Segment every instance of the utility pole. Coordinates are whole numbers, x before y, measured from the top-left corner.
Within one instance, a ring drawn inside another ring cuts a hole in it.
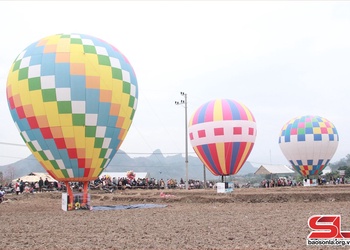
[[[176,106],[177,105],[184,104],[185,110],[185,157],[186,175],[186,190],[188,190],[189,183],[188,174],[188,147],[187,122],[187,94],[183,92],[180,92],[181,95],[184,96],[184,100],[179,101],[181,102],[175,101]]]

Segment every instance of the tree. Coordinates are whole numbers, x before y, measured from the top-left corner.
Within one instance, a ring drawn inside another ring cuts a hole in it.
[[[349,178],[350,176],[350,167],[348,166],[342,166],[337,169],[339,170],[345,170],[345,178]]]
[[[4,179],[3,174],[0,170],[0,185],[4,185]]]
[[[12,181],[15,177],[15,167],[11,165],[9,165],[5,171],[3,175],[4,181],[8,181],[8,182]]]
[[[336,162],[331,164],[329,164],[329,168],[330,167],[332,171],[336,171],[337,170],[341,167],[350,167],[350,154],[347,154],[345,158],[343,158]]]
[[[329,173],[326,173],[325,175],[326,181],[329,182],[334,180],[338,178],[339,176],[339,172],[337,171],[333,171]]]

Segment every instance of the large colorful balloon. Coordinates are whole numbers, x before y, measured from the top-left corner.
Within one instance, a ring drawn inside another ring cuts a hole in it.
[[[30,45],[17,56],[9,72],[7,84],[7,95],[9,108],[14,121],[24,141],[36,158],[51,176],[57,180],[64,181],[84,182],[98,178],[100,174],[106,167],[122,143],[132,122],[137,105],[138,91],[137,80],[133,69],[128,60],[115,47],[100,39],[88,35],[78,34],[59,34],[46,37]]]
[[[256,123],[253,115],[247,107],[241,103],[228,99],[218,99],[207,102],[197,109],[192,116],[189,123],[189,133],[190,141],[195,152],[208,169],[216,176],[224,176],[237,174],[247,159],[254,145],[257,133]]]
[[[285,124],[280,132],[279,141],[280,148],[285,156],[290,162],[295,170],[302,175],[306,177],[309,176],[318,175],[326,166],[336,151],[339,139],[337,131],[334,125],[327,119],[317,116],[307,115],[309,116],[302,116],[292,119]]]

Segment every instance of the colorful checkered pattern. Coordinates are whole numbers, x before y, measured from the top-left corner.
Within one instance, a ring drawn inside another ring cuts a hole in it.
[[[305,141],[308,135],[312,135],[314,141],[320,141],[324,139],[327,139],[331,141],[338,140],[338,134],[336,129],[332,123],[325,119],[321,117],[317,116],[303,116],[301,117],[295,118],[290,121],[284,125],[281,131],[279,139],[279,144],[282,140],[285,142],[291,142],[293,139],[299,141]]]
[[[200,107],[192,116],[189,123],[189,135],[191,144],[199,158],[214,175],[233,175],[239,172],[239,171],[248,157],[254,145],[257,132],[255,120],[252,114],[246,106],[233,100],[223,99],[219,99],[208,102]]]
[[[32,44],[19,54],[12,66],[8,76],[7,87],[7,95],[9,108],[14,121],[20,132],[23,139],[34,155],[51,176],[57,180],[72,181],[86,181],[96,179],[108,164],[122,143],[131,124],[137,106],[138,90],[137,80],[133,69],[129,62],[116,48],[100,39],[91,36],[80,34],[59,34],[44,38]]]
[[[311,176],[318,175],[327,165],[337,149],[339,139],[337,131],[334,125],[326,119],[318,116],[301,116],[291,120],[284,125],[280,133],[279,140],[279,144],[282,151],[286,157],[291,163],[296,171],[305,176]]]

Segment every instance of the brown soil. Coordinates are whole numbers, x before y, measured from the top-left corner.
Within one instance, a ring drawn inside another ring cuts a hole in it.
[[[61,208],[61,193],[55,192],[15,195],[7,195],[5,201],[0,206],[0,230],[1,234],[0,249],[159,249],[327,249],[324,247],[306,246],[306,239],[311,230],[308,226],[308,218],[313,215],[323,214],[341,215],[342,230],[350,230],[350,215],[349,211],[350,193],[350,186],[345,185],[337,186],[311,187],[287,187],[263,189],[235,189],[231,194],[219,194],[214,190],[129,190],[106,193],[99,191],[90,191],[92,207],[104,205],[157,204],[168,205],[164,208],[155,208],[97,211],[78,210],[65,212]],[[167,197],[161,197],[160,192],[166,193]]]

